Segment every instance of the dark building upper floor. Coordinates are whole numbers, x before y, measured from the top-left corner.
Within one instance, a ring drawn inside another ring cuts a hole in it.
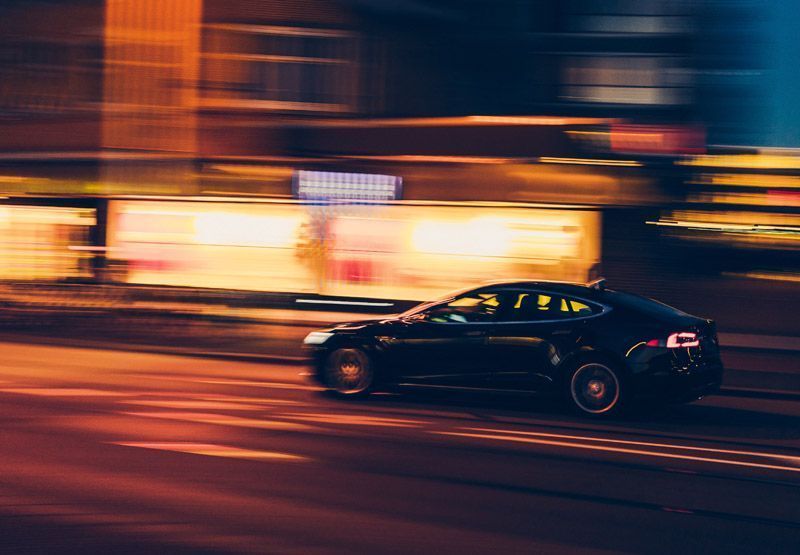
[[[230,120],[234,131],[244,129],[240,122],[260,127],[288,119],[460,116],[475,115],[558,115],[623,118],[644,123],[706,125],[717,142],[753,126],[758,89],[738,76],[760,64],[746,41],[740,40],[757,8],[753,2],[638,0],[591,1],[587,0],[184,0],[68,0],[8,0],[0,8],[0,125],[9,126],[0,139],[0,151],[123,149],[192,152],[209,142],[202,137],[205,128],[220,129]],[[243,131],[231,144],[245,143],[250,133]]]

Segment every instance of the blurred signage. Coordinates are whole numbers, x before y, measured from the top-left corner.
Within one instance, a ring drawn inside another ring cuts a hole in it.
[[[706,133],[702,127],[686,125],[649,125],[627,124],[612,124],[610,132],[610,145],[613,152],[659,155],[692,154],[701,154],[705,152]]]
[[[352,202],[365,201],[385,201],[400,200],[402,191],[402,178],[397,176],[374,174],[299,170],[293,175],[293,192],[295,197],[302,200],[323,201],[348,201]]]

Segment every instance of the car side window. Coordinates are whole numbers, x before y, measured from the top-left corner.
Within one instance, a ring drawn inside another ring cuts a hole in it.
[[[472,293],[453,300],[447,303],[430,308],[424,314],[425,320],[437,323],[476,323],[493,321],[501,306],[501,296],[496,293]]]
[[[570,307],[575,316],[588,316],[598,312],[599,310],[583,302],[571,299],[569,302]]]
[[[595,304],[550,293],[535,291],[509,291],[505,293],[503,310],[498,320],[505,322],[524,322],[547,321],[584,317],[599,313],[603,310]]]
[[[509,293],[507,306],[502,321],[516,322],[556,320],[572,317],[572,312],[566,299],[556,295],[530,291],[514,291]]]

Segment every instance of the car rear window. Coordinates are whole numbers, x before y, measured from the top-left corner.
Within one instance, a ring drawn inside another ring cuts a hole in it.
[[[574,314],[580,316],[585,316],[593,314],[595,311],[588,305],[582,302],[575,300],[570,300],[569,302],[571,307]]]

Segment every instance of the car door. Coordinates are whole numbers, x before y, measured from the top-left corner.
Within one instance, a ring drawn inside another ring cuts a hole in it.
[[[576,316],[571,307],[570,300],[551,292],[532,290],[514,290],[506,292],[505,307],[487,336],[487,351],[493,362],[492,383],[494,387],[527,390],[537,390],[545,388],[554,382],[557,368],[566,355],[577,348],[584,319]]]
[[[500,308],[500,296],[495,293],[470,293],[432,307],[405,320],[392,339],[392,357],[395,362],[398,378],[402,381],[425,384],[480,387],[490,380],[492,368],[486,352],[486,336]]]

